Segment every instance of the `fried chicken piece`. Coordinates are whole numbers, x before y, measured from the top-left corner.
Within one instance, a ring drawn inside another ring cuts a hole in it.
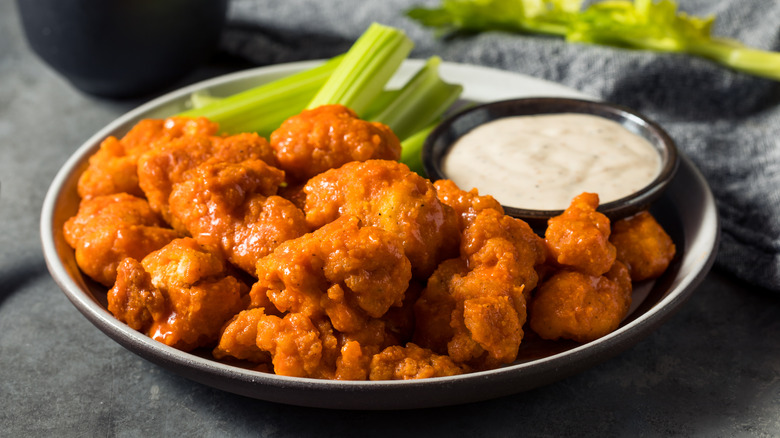
[[[336,371],[334,379],[347,380],[367,380],[371,358],[387,347],[404,343],[411,339],[414,328],[414,314],[413,305],[420,293],[420,289],[412,282],[410,288],[406,292],[401,306],[392,305],[385,314],[378,318],[367,318],[348,310],[348,307],[342,306],[342,312],[336,312],[330,307],[326,312],[334,327],[341,327],[344,332],[336,332],[341,347],[341,352],[336,362]],[[342,289],[337,285],[333,285],[328,292],[328,298],[323,300],[323,304],[327,307],[333,291]]]
[[[369,380],[406,380],[449,376],[463,374],[467,369],[461,365],[456,364],[448,356],[435,354],[432,350],[422,348],[412,343],[408,343],[405,347],[398,345],[389,347],[371,358]]]
[[[232,317],[246,307],[247,286],[233,276],[228,275],[227,264],[214,249],[200,246],[193,238],[182,238],[173,241],[164,247],[148,255],[139,263],[135,259],[127,258],[120,264],[116,283],[108,294],[108,309],[115,317],[160,342],[184,351],[213,344],[218,340],[223,326]]]
[[[261,160],[254,159],[236,163],[221,162],[217,163],[207,162],[192,170],[188,179],[173,186],[169,201],[170,213],[173,219],[191,234],[199,243],[219,247],[229,261],[254,276],[257,261],[283,242],[300,236],[308,231],[303,212],[289,201],[274,195],[284,176],[282,171],[270,166]]]
[[[416,278],[427,278],[442,260],[456,256],[459,237],[457,226],[457,217],[452,209],[439,201],[434,187],[429,181],[410,171],[406,165],[394,161],[372,160],[365,162],[351,162],[337,169],[327,171],[311,179],[304,188],[306,194],[305,209],[307,223],[314,230],[344,215],[353,215],[358,217],[367,225],[379,227],[400,237],[406,254],[413,266],[413,272]]]
[[[506,274],[499,268],[495,269],[488,268],[466,271],[449,278],[447,292],[455,303],[454,310],[450,316],[449,324],[452,329],[452,336],[447,343],[447,353],[455,362],[468,363],[477,368],[488,369],[513,361],[516,357],[518,349],[523,337],[522,327],[526,319],[526,301],[523,293],[524,287],[510,282],[503,281]]]
[[[314,320],[328,315],[335,329],[343,333],[355,334],[367,328],[372,318],[380,318],[393,306],[401,306],[411,277],[411,266],[397,237],[381,229],[362,225],[357,217],[345,216],[313,232],[282,244],[271,254],[259,260],[257,267],[258,280],[250,292],[253,307],[266,306],[269,301],[281,312],[302,313]]]
[[[257,363],[273,362],[275,374],[302,377],[308,377],[345,380],[363,380],[367,378],[371,355],[364,352],[358,341],[346,341],[337,333],[333,331],[332,326],[326,319],[313,320],[304,315],[289,313],[283,316],[266,315],[263,308],[253,308],[241,312],[226,325],[219,342],[213,353],[218,360],[232,357]]]
[[[616,248],[609,242],[610,228],[610,221],[606,216],[596,210],[599,204],[598,195],[591,193],[582,193],[573,199],[569,207],[560,215],[548,220],[548,227],[545,233],[545,239],[553,259],[557,264],[569,267],[592,276],[599,276],[609,271],[616,257]]]
[[[604,276],[593,276],[577,271],[563,270],[556,273],[540,285],[530,304],[529,315],[529,327],[543,339],[554,340],[561,338],[582,342],[588,342],[599,338],[615,330],[630,309],[632,286],[628,269],[618,260]]]
[[[472,269],[479,267],[496,267],[502,269],[509,278],[505,280],[524,285],[526,293],[530,293],[536,286],[538,281],[537,267],[541,265],[548,257],[548,251],[544,241],[536,234],[526,222],[501,213],[493,209],[487,209],[478,213],[464,231],[461,246],[461,255]],[[514,256],[514,260],[507,258],[508,255]],[[507,245],[507,249],[502,248]]]
[[[528,291],[534,288],[538,279],[534,267],[543,263],[547,255],[543,242],[524,221],[504,215],[493,209],[485,209],[477,214],[464,232],[460,258],[450,259],[439,265],[415,306],[416,324],[414,343],[440,354],[447,354],[456,362],[480,369],[489,369],[514,361],[524,334],[522,328],[526,318],[526,303]]]
[[[77,214],[66,221],[63,228],[65,240],[75,251],[77,264],[83,272],[96,281],[109,287],[115,283],[118,265],[126,257],[141,259],[151,252],[157,250],[179,236],[177,232],[166,227],[157,214],[153,212],[145,200],[125,193],[121,193],[82,200]]]
[[[459,188],[452,180],[442,179],[434,182],[438,198],[442,203],[451,207],[459,217],[459,225],[461,230],[465,229],[480,211],[487,209],[493,209],[503,214],[504,210],[499,202],[489,195],[479,195],[478,189],[474,188],[469,191],[465,191]]]
[[[676,248],[672,240],[662,227],[649,212],[643,211],[633,216],[617,221],[613,225],[610,241],[617,249],[617,258],[628,267],[632,281],[641,281],[659,277],[668,267],[676,252]]]
[[[199,135],[211,135],[217,132],[218,125],[203,118],[172,117],[167,119],[145,119],[140,121],[125,135],[121,139],[111,136],[103,140],[98,151],[90,157],[88,167],[80,177],[78,183],[78,193],[82,199],[89,199],[99,196],[125,192],[140,197],[145,196],[139,185],[137,166],[139,157],[157,143],[184,136]]]
[[[261,363],[270,362],[271,358],[268,352],[262,350],[257,346],[258,326],[260,320],[266,315],[263,307],[244,310],[233,317],[226,325],[220,337],[219,342],[212,353],[215,358],[219,360],[227,357],[231,357],[256,363]]]
[[[399,330],[404,329],[403,309],[398,316],[391,308],[402,308],[411,276],[411,266],[397,237],[379,228],[362,225],[357,217],[345,216],[317,230],[283,244],[257,263],[258,282],[250,290],[251,307],[270,307],[278,313],[301,314],[316,324],[327,322],[337,338],[338,346],[327,368],[332,371],[332,378],[347,379],[367,378],[369,358],[386,346],[399,342]]]
[[[192,170],[203,164],[226,163],[238,163],[248,160],[261,160],[272,166],[277,165],[273,150],[265,139],[252,132],[225,137],[206,135],[194,135],[172,138],[165,142],[160,142],[153,148],[141,155],[138,161],[138,174],[139,184],[153,209],[175,228],[184,231],[184,227],[173,218],[169,209],[169,198],[175,184],[187,180]]]
[[[317,324],[307,316],[301,313],[289,313],[282,318],[272,315],[266,315],[261,318],[257,327],[257,346],[264,351],[268,351],[271,355],[275,374],[294,377],[305,377],[331,379],[335,377],[337,357],[341,348],[328,322],[323,320]]]
[[[333,378],[336,380],[368,380],[370,364],[373,356],[373,349],[368,352],[356,341],[348,341],[341,347],[340,354],[336,361],[336,371]]]
[[[270,135],[270,142],[275,151],[282,169],[295,181],[303,182],[316,175],[330,169],[337,168],[351,161],[366,161],[370,159],[384,159],[397,161],[400,157],[401,146],[398,138],[386,125],[376,122],[370,122],[359,119],[352,110],[342,105],[324,105],[301,113],[288,119]]]

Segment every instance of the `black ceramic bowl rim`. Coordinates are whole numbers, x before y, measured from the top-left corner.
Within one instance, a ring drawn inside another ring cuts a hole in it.
[[[448,178],[441,166],[443,158],[457,139],[478,126],[497,119],[514,116],[572,113],[595,115],[617,122],[630,131],[647,139],[659,153],[661,160],[661,169],[655,179],[642,189],[622,198],[602,204],[597,209],[613,220],[630,216],[648,208],[663,192],[676,173],[679,163],[679,155],[675,143],[665,130],[647,117],[629,108],[611,103],[569,98],[547,97],[536,97],[505,100],[481,104],[461,111],[445,119],[431,132],[424,143],[422,155],[423,165],[428,176],[432,181]],[[563,210],[544,210],[526,209],[516,206],[504,205],[505,212],[509,215],[523,219],[536,228],[545,226],[548,218],[561,214]],[[467,191],[472,188],[461,187]]]

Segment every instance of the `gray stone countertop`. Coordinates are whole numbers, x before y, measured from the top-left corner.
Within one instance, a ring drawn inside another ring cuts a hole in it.
[[[79,93],[28,51],[11,0],[0,3],[0,311],[0,436],[432,436],[780,436],[780,296],[746,285],[718,271],[711,272],[682,308],[665,324],[634,347],[611,360],[565,380],[535,390],[485,402],[442,408],[387,412],[336,411],[275,404],[234,395],[187,380],[138,357],[104,335],[74,308],[49,275],[42,255],[38,227],[42,200],[55,173],[74,150],[96,131],[142,101],[109,101]],[[221,64],[199,70],[183,82],[192,82],[232,68]]]

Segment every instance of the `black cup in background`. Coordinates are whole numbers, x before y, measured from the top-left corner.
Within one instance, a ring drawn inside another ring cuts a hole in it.
[[[118,98],[141,96],[159,90],[181,78],[207,59],[217,46],[224,25],[228,0],[17,0],[19,14],[29,45],[45,62],[79,89],[90,94]]]

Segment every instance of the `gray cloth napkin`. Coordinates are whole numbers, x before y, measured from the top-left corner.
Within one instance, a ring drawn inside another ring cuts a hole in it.
[[[431,31],[406,18],[404,12],[413,5],[438,6],[438,0],[390,0],[376,1],[354,0],[232,0],[229,12],[229,26],[222,43],[223,50],[261,65],[325,58],[344,52],[373,21],[404,29],[416,44],[412,57],[422,58],[437,54],[446,61],[484,65],[558,82],[602,99],[631,107],[647,115],[663,126],[706,177],[715,195],[723,233],[716,265],[755,285],[780,293],[780,83],[733,72],[703,59],[677,54],[664,54],[567,43],[557,38],[493,32],[438,40]],[[681,10],[696,16],[717,15],[713,35],[736,39],[752,47],[780,52],[780,3],[775,0],[679,0]]]

